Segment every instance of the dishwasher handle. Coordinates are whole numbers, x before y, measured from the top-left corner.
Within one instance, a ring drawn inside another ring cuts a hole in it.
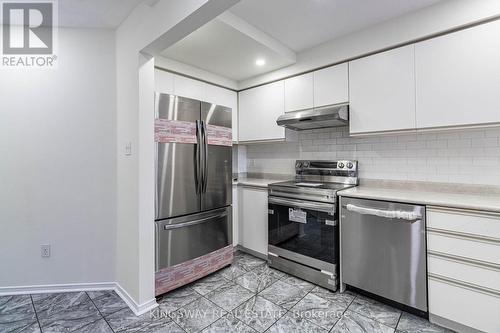
[[[386,210],[357,206],[352,204],[348,204],[344,206],[348,211],[366,215],[378,216],[379,217],[391,219],[398,219],[410,222],[414,222],[422,219],[422,215],[418,213],[414,212],[397,210]]]

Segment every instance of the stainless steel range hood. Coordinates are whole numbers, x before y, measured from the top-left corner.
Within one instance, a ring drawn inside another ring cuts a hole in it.
[[[279,126],[298,131],[302,130],[324,128],[331,127],[344,126],[348,124],[349,116],[349,108],[348,104],[336,104],[317,108],[288,112],[278,118],[276,122]]]

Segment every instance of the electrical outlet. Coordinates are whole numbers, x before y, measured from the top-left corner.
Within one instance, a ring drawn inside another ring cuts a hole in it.
[[[41,257],[50,257],[50,245],[41,245]]]

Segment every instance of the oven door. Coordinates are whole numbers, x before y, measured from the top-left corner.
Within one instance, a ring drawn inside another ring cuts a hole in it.
[[[302,200],[270,196],[268,202],[268,235],[270,252],[293,261],[319,269],[331,271],[332,268],[337,266],[338,260],[338,226],[336,214],[336,205],[332,203],[324,203]]]

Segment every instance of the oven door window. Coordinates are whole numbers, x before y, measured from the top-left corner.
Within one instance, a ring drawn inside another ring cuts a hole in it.
[[[323,261],[334,264],[337,262],[338,229],[335,216],[326,212],[309,209],[302,209],[289,206],[270,203],[268,220],[269,244],[280,248]]]

